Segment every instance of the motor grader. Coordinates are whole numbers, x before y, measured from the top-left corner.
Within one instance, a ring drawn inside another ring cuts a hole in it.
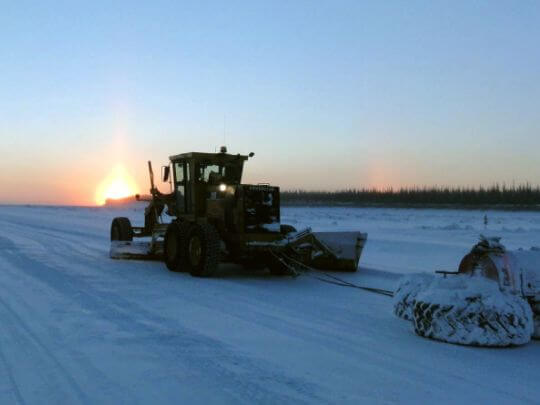
[[[190,272],[194,276],[210,276],[215,274],[220,262],[230,262],[259,267],[268,267],[273,274],[295,273],[291,263],[330,270],[356,271],[361,253],[367,237],[363,232],[313,232],[308,228],[299,232],[292,225],[280,224],[280,188],[266,184],[241,184],[244,163],[255,155],[229,154],[224,146],[218,153],[206,153],[192,152],[171,156],[169,164],[162,167],[162,181],[169,184],[170,193],[162,193],[155,187],[152,166],[148,161],[150,180],[150,197],[137,199],[148,201],[144,216],[144,227],[133,226],[128,218],[118,217],[113,219],[110,232],[111,242],[110,257],[118,259],[162,259],[170,271]]]

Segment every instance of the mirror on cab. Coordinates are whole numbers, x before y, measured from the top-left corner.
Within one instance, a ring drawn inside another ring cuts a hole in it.
[[[162,166],[162,180],[163,182],[167,182],[169,180],[170,172],[170,166]]]

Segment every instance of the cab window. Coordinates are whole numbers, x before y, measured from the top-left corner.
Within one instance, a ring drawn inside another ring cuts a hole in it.
[[[219,165],[214,165],[212,164],[208,165],[200,164],[198,174],[198,181],[211,184],[215,184],[222,180],[223,176],[223,167]]]
[[[174,162],[175,180],[175,185],[176,197],[178,212],[185,212],[185,194],[186,190],[185,186],[184,167],[184,163]]]

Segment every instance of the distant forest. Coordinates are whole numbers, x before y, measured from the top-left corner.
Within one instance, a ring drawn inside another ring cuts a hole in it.
[[[540,187],[527,184],[511,187],[495,185],[487,188],[481,187],[477,188],[457,187],[452,188],[446,187],[404,188],[397,190],[391,188],[383,190],[373,189],[352,189],[337,191],[316,191],[290,190],[281,192],[281,202],[285,205],[342,205],[396,207],[464,207],[516,209],[540,209]]]

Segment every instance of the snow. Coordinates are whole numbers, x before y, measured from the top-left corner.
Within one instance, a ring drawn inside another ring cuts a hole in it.
[[[411,323],[393,316],[391,298],[359,290],[327,284],[308,277],[273,277],[262,271],[250,271],[226,264],[216,278],[202,279],[168,271],[161,262],[113,260],[109,258],[109,225],[114,216],[128,216],[135,225],[142,225],[142,205],[125,208],[97,208],[0,206],[0,393],[0,403],[257,403],[454,403],[458,402],[537,403],[540,393],[537,377],[540,372],[540,342],[534,341],[518,348],[490,350],[446,344],[415,336]],[[282,221],[301,229],[310,225],[314,231],[359,231],[369,233],[357,273],[338,273],[341,278],[354,283],[393,290],[401,275],[441,269],[453,270],[478,239],[479,234],[503,236],[501,241],[509,250],[540,245],[540,213],[512,212],[488,212],[488,228],[483,228],[484,211],[332,208],[283,208]]]
[[[436,302],[442,306],[447,305],[451,305],[456,302],[464,301],[467,297],[481,297],[491,304],[495,306],[502,301],[499,297],[505,295],[500,291],[498,282],[476,275],[472,276],[466,275],[456,275],[449,277],[437,277],[423,290],[417,295],[417,299],[432,302]]]

